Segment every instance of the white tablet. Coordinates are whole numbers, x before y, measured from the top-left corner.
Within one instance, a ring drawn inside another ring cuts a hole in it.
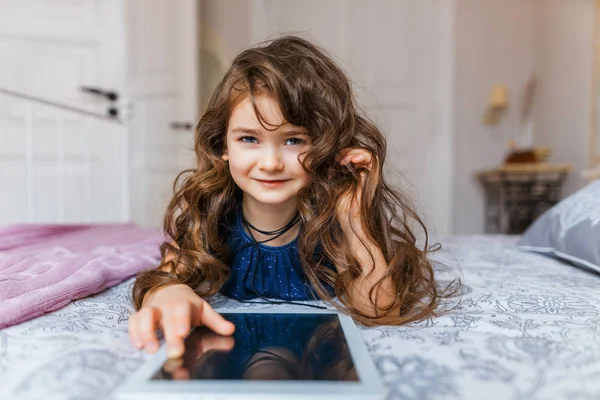
[[[259,310],[216,310],[235,325],[236,329],[232,336],[220,336],[205,328],[194,328],[185,340],[185,352],[183,357],[177,360],[167,359],[165,344],[118,389],[116,395],[118,399],[276,399],[382,399],[385,393],[376,369],[365,347],[359,332],[352,319],[332,310],[263,309]]]

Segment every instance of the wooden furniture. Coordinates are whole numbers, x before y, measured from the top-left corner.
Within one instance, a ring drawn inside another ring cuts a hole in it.
[[[485,233],[520,234],[524,232],[535,219],[559,201],[561,189],[565,177],[571,170],[571,166],[566,164],[530,163],[515,163],[481,171],[477,173],[477,177],[484,187],[486,204],[485,211]]]

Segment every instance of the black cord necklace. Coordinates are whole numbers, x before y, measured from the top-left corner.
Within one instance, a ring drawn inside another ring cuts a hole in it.
[[[278,229],[270,231],[261,230],[249,223],[245,217],[242,211],[242,221],[245,227],[247,228],[250,235],[254,242],[255,243],[266,243],[271,241],[281,236],[288,231],[300,221],[300,215],[298,211],[293,218],[284,226]],[[253,230],[267,236],[272,236],[274,237],[261,241],[257,241],[252,233],[252,229]]]

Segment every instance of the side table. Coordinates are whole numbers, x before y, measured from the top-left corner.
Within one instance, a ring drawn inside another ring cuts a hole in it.
[[[566,176],[571,170],[571,166],[567,164],[527,163],[516,163],[512,164],[506,164],[499,167],[478,172],[476,176],[483,186],[485,191],[485,233],[522,234],[537,217],[557,203],[560,199],[562,185]]]

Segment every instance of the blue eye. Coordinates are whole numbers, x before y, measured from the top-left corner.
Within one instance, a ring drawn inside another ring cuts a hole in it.
[[[291,138],[287,140],[286,139],[286,144],[295,145],[299,145],[304,143],[304,141],[302,139],[298,138]]]
[[[248,143],[252,144],[257,143],[257,139],[255,137],[249,136],[244,136],[238,139],[244,143]]]

